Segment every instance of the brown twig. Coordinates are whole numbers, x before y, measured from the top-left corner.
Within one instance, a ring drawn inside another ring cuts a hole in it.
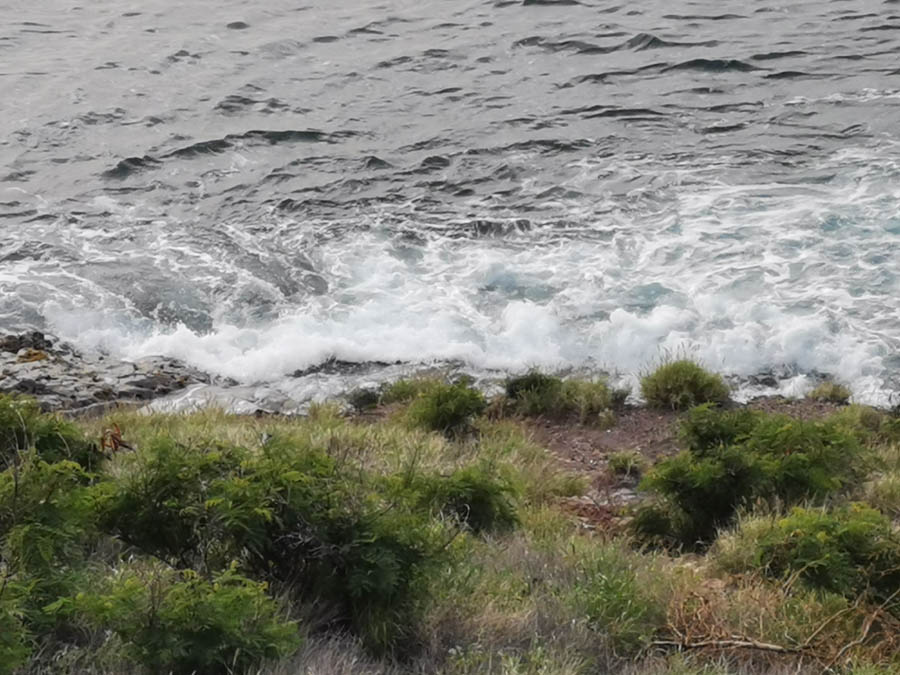
[[[825,672],[831,672],[835,664],[852,648],[863,644],[866,640],[874,622],[885,608],[890,604],[892,600],[900,594],[900,588],[898,588],[866,618],[861,634],[858,638],[844,645],[837,653],[825,668]]]
[[[652,642],[651,646],[674,647],[681,650],[700,649],[709,647],[722,649],[733,648],[741,648],[789,654],[798,653],[802,649],[762,642],[737,636],[731,639],[712,639],[693,642],[683,641],[684,642],[660,640]]]

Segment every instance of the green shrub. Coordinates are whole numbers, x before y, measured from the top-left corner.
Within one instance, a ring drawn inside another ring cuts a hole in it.
[[[36,401],[30,398],[16,396],[0,395],[0,469],[11,463],[16,454],[29,448],[34,448],[43,460],[50,463],[66,460],[74,461],[86,468],[96,467],[102,458],[97,445],[88,441],[76,425],[53,414],[42,413]]]
[[[497,475],[489,466],[470,466],[458,470],[447,477],[434,477],[425,480],[421,492],[421,503],[428,505],[441,515],[448,516],[465,525],[475,533],[508,530],[517,524],[518,518],[514,503],[515,490],[509,481]]]
[[[417,377],[413,378],[407,378],[398,380],[383,387],[380,396],[380,403],[384,404],[401,403],[407,403],[442,383],[440,379],[425,377]]]
[[[592,422],[609,423],[608,417],[600,417],[609,410],[613,403],[613,396],[606,382],[602,380],[593,381],[576,379],[566,380],[533,370],[521,376],[512,377],[507,380],[505,387],[508,404],[514,413],[522,416],[577,417],[581,423]]]
[[[320,437],[269,436],[256,454],[240,448],[208,442],[185,446],[164,437],[145,443],[113,483],[104,487],[100,501],[103,527],[129,544],[178,565],[189,565],[210,574],[235,558],[255,577],[269,580],[294,593],[302,601],[318,601],[377,652],[394,649],[415,633],[416,586],[421,571],[440,559],[444,525],[434,519],[431,510],[393,499],[384,480],[343,457],[338,461],[327,453],[333,437],[330,433]],[[476,497],[481,498],[476,486],[469,486]]]
[[[832,381],[824,381],[817,386],[805,395],[810,399],[822,402],[828,402],[840,405],[844,405],[848,403],[852,393],[850,389],[842,385]]]
[[[70,592],[83,581],[82,569],[99,535],[95,527],[95,512],[92,491],[86,484],[89,475],[76,462],[66,461],[49,464],[39,459],[35,450],[18,455],[21,463],[0,473],[0,577],[7,575],[22,588],[28,590],[19,596],[19,607],[27,627],[38,632],[51,629],[53,622],[44,615],[43,606]]]
[[[283,618],[275,603],[266,594],[266,585],[248,580],[230,567],[208,582],[193,572],[154,567],[150,570],[121,572],[112,579],[104,592],[86,591],[54,602],[49,611],[83,623],[92,628],[115,633],[122,641],[127,658],[156,672],[212,674],[242,672],[264,660],[284,657],[296,651],[300,644],[297,626]]]
[[[213,498],[215,488],[221,480],[236,472],[248,457],[246,449],[210,442],[197,442],[191,445],[183,445],[167,437],[159,436],[145,444],[140,451],[127,458],[129,462],[118,479],[98,488],[98,498],[102,528],[144,552],[181,564],[193,564],[206,557],[206,544],[218,545],[218,536],[208,529],[207,500]]]
[[[527,415],[534,415],[552,411],[560,398],[563,382],[561,378],[542,373],[535,369],[521,376],[511,377],[506,381],[505,388],[506,394],[509,399],[517,403],[518,412]]]
[[[729,397],[729,388],[720,375],[708,372],[695,362],[685,359],[665,363],[641,378],[641,391],[648,405],[655,408],[677,410],[683,410],[702,403],[724,403]]]
[[[349,392],[346,397],[348,403],[356,412],[363,412],[376,407],[380,403],[381,395],[378,390],[370,388],[360,387]]]
[[[692,410],[682,424],[680,434],[687,446],[686,450],[657,464],[645,477],[642,486],[662,496],[671,513],[667,517],[673,529],[667,535],[690,547],[712,540],[717,529],[730,525],[737,507],[755,500],[795,503],[808,499],[819,499],[853,485],[862,479],[867,468],[862,446],[854,435],[835,423],[797,420],[784,416],[738,411],[716,411],[707,405]],[[648,513],[635,521],[637,532],[659,539],[664,524],[659,516]]]
[[[900,534],[893,528],[889,519],[866,505],[856,503],[831,511],[806,508],[794,508],[789,515],[778,520],[773,528],[761,536],[757,555],[761,566],[770,574],[777,576],[795,573],[812,586],[851,597],[867,592],[877,600],[884,600],[900,587]]]
[[[678,430],[679,438],[684,447],[696,455],[701,456],[723,445],[731,445],[743,440],[753,431],[760,419],[762,413],[745,408],[740,408],[733,410],[720,410],[707,403],[692,408],[680,422]]]
[[[18,667],[26,663],[31,653],[29,636],[22,619],[24,613],[15,595],[16,585],[0,575],[0,622],[0,675],[12,675]]]
[[[484,396],[465,382],[459,382],[454,384],[435,384],[417,396],[410,405],[407,411],[407,418],[413,426],[452,435],[460,434],[468,429],[473,418],[482,413],[487,405]]]

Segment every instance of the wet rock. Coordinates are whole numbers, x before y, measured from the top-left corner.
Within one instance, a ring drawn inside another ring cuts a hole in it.
[[[177,360],[165,357],[148,357],[135,362],[120,361],[98,353],[81,353],[66,344],[35,331],[28,333],[0,336],[0,393],[19,393],[35,397],[44,410],[64,410],[79,414],[91,414],[105,411],[120,402],[133,401],[147,401],[179,391],[190,385],[211,382],[208,375]]]
[[[18,354],[21,350],[28,349],[43,351],[49,351],[53,346],[52,342],[46,338],[44,334],[38,331],[14,335],[9,335],[0,337],[0,352],[7,352]]]

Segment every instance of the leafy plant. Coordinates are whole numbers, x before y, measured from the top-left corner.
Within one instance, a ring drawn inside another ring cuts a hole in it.
[[[678,410],[683,410],[704,403],[724,403],[729,397],[729,388],[720,375],[708,372],[695,362],[687,359],[680,359],[660,365],[657,369],[641,378],[641,391],[648,405],[655,408]]]
[[[16,596],[17,584],[11,581],[11,575],[8,570],[0,573],[0,675],[12,675],[18,667],[24,665],[31,653],[29,636],[23,621],[23,611],[21,605]]]

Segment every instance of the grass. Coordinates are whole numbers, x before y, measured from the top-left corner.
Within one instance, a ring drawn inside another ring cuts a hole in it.
[[[704,403],[722,404],[728,399],[729,389],[721,376],[707,371],[695,362],[688,359],[679,359],[664,363],[642,377],[640,382],[642,394],[648,406],[661,409],[682,410]]]
[[[847,387],[833,381],[828,380],[823,382],[806,394],[807,398],[817,401],[833,403],[839,405],[844,405],[848,404],[853,392]]]
[[[576,419],[579,423],[605,427],[613,425],[615,420],[611,408],[621,401],[621,394],[610,389],[605,380],[567,379],[533,370],[523,375],[508,378],[505,384],[505,409],[514,415],[529,417],[542,416],[559,419]]]
[[[642,475],[648,466],[648,461],[638,452],[633,450],[617,451],[609,455],[608,462],[609,469],[616,475],[638,478]]]
[[[659,673],[847,673],[897,672],[900,628],[890,589],[897,521],[900,457],[892,417],[860,406],[848,406],[822,423],[706,406],[685,415],[679,438],[690,461],[664,481],[678,490],[658,493],[670,515],[694,502],[706,509],[717,503],[697,488],[705,484],[740,493],[729,481],[748,459],[754,489],[728,507],[699,551],[647,547],[622,530],[587,529],[560,506],[589,489],[588,475],[574,473],[533,440],[519,416],[531,414],[591,424],[614,404],[606,383],[564,380],[539,374],[506,389],[507,416],[490,416],[466,383],[422,379],[389,385],[379,393],[380,410],[361,418],[345,417],[337,405],[317,405],[308,418],[246,418],[211,409],[185,415],[147,414],[124,410],[74,424],[31,410],[21,434],[21,403],[0,398],[0,438],[6,438],[0,484],[0,658],[0,673],[76,672],[293,673],[405,675]],[[651,467],[640,453],[619,451],[609,455],[609,469],[622,475],[666,476],[668,458]],[[105,458],[92,453],[103,433],[117,424],[130,447]],[[437,421],[449,409],[459,424]],[[372,405],[370,394],[359,399],[360,410]],[[167,630],[142,632],[151,623]]]

